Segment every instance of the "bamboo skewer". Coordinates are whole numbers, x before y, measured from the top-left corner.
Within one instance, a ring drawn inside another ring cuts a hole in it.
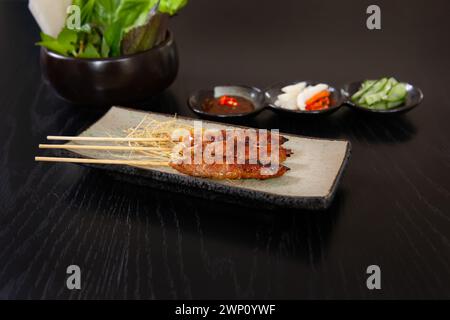
[[[170,139],[164,138],[145,138],[117,137],[90,137],[68,136],[49,136],[48,135],[47,140],[51,140],[72,141],[77,141],[106,142],[163,142],[170,141]]]
[[[158,161],[136,160],[123,160],[101,159],[94,159],[72,158],[45,157],[35,157],[35,161],[42,162],[47,162],[70,163],[93,164],[101,164],[120,165],[124,165],[147,166],[167,166],[170,164],[167,162]]]
[[[39,149],[46,149],[83,150],[95,150],[102,151],[106,153],[110,152],[119,151],[130,152],[127,158],[118,155],[110,157],[106,155],[103,159],[89,158],[36,157],[35,161],[46,162],[77,163],[82,164],[100,164],[123,165],[148,166],[168,166],[170,162],[171,154],[173,150],[172,145],[178,141],[171,139],[171,132],[177,128],[175,120],[170,122],[146,121],[148,117],[144,117],[136,127],[123,131],[129,135],[120,137],[116,136],[58,136],[52,135],[47,137],[47,140],[58,140],[62,142],[55,144],[40,144]],[[79,144],[75,142],[92,142],[89,144]],[[67,140],[67,144],[62,143]],[[152,128],[148,127],[152,124]]]
[[[88,145],[72,145],[68,144],[62,145],[43,144],[39,145],[39,149],[57,149],[80,150],[94,150],[117,151],[171,151],[171,148],[153,147],[140,147],[118,146],[110,146]]]
[[[169,122],[164,122],[148,119],[146,115],[136,127],[124,131],[127,136],[57,136],[53,135],[47,137],[47,140],[56,140],[61,141],[57,144],[40,144],[39,148],[44,149],[85,150],[95,150],[102,151],[106,153],[117,151],[129,152],[128,157],[123,157],[118,154],[110,157],[106,155],[101,159],[92,158],[46,157],[35,157],[35,161],[44,162],[65,163],[119,165],[150,166],[169,166],[173,144],[179,141],[171,139],[171,131],[178,129],[176,125],[176,119]],[[79,144],[75,142],[92,142],[88,144]],[[62,144],[67,140],[68,144]]]

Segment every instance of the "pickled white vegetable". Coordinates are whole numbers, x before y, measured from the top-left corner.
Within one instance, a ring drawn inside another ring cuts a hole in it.
[[[285,87],[281,89],[284,93],[278,96],[278,98],[275,104],[278,107],[290,110],[306,110],[307,105],[306,104],[308,100],[312,98],[316,95],[323,91],[327,91],[329,88],[329,86],[325,84],[320,84],[313,86],[309,86],[304,82],[302,82],[297,84]]]
[[[275,103],[276,106],[291,110],[296,110],[297,108],[296,99],[297,95],[294,93],[295,94],[289,93],[284,93],[286,94],[279,95],[277,100]]]
[[[300,82],[300,83],[293,85],[287,86],[283,88],[282,89],[283,92],[286,93],[292,94],[297,96],[299,94],[305,89],[307,85],[306,82]]]

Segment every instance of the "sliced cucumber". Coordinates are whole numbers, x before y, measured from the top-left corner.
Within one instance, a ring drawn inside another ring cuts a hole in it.
[[[375,80],[368,80],[363,82],[359,91],[354,94],[351,98],[351,100],[355,102],[369,90],[377,81]]]
[[[393,87],[398,84],[398,82],[395,78],[391,77],[392,78],[388,78],[390,79],[388,80],[391,86],[392,87]]]
[[[384,88],[388,81],[388,79],[386,78],[382,78],[384,79],[379,80],[372,85],[358,101],[358,103],[364,103],[365,101],[365,97],[367,96],[378,92]]]
[[[364,80],[363,87],[367,88],[373,85],[376,81],[377,80],[366,80],[365,82]]]
[[[377,81],[366,93],[366,94],[370,94],[378,92],[384,88],[388,81],[388,78],[382,78],[382,79]]]
[[[370,108],[370,106],[364,103],[360,104],[358,106],[366,108]]]
[[[387,97],[387,95],[391,88],[392,82],[392,77],[391,79],[387,79],[382,87],[376,92],[371,93],[369,92],[364,95],[360,100],[362,100],[368,104],[370,105],[374,104],[383,100]]]
[[[398,83],[398,81],[394,78],[390,77],[392,78],[389,78],[388,82],[384,89],[383,89],[386,95],[387,96],[391,89],[397,85]]]
[[[378,110],[385,110],[395,108],[402,105],[405,102],[407,94],[406,84],[400,83],[394,78],[383,78],[377,81],[369,80],[363,82],[359,91],[352,96],[352,101],[363,107]]]
[[[369,105],[372,105],[384,100],[384,99],[386,96],[385,92],[383,91],[384,92],[373,93],[375,94],[366,95],[364,98],[364,102]]]
[[[387,102],[387,109],[391,109],[401,106],[403,103],[404,105],[404,100],[400,100],[400,101]]]
[[[406,85],[402,83],[398,83],[392,88],[387,96],[386,100],[390,102],[394,102],[402,100],[402,101],[406,98],[407,92]]]
[[[383,110],[387,109],[387,105],[386,102],[382,101],[380,101],[376,103],[369,106],[369,108],[376,110]]]

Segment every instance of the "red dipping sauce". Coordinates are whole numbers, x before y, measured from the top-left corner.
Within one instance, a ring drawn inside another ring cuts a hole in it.
[[[210,99],[205,99],[201,107],[206,112],[212,114],[220,115],[248,113],[255,111],[255,107],[253,103],[249,100],[245,98],[236,96],[226,96],[226,95],[218,98]]]

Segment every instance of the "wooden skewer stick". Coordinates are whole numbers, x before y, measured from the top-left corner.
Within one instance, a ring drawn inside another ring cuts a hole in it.
[[[91,137],[69,136],[49,136],[48,135],[47,140],[51,140],[72,141],[93,141],[97,142],[101,141],[114,142],[161,142],[170,141],[170,139],[164,138],[141,138],[119,137]]]
[[[123,160],[101,159],[93,159],[71,158],[45,157],[35,157],[35,161],[42,162],[47,162],[70,163],[93,164],[101,164],[120,165],[124,165],[147,166],[167,166],[170,164],[167,162],[156,161],[138,160]]]
[[[109,146],[87,145],[69,145],[71,144],[56,145],[42,144],[38,146],[41,149],[56,149],[79,150],[94,150],[117,151],[168,151],[172,150],[171,148],[151,147],[139,147],[117,146]]]

